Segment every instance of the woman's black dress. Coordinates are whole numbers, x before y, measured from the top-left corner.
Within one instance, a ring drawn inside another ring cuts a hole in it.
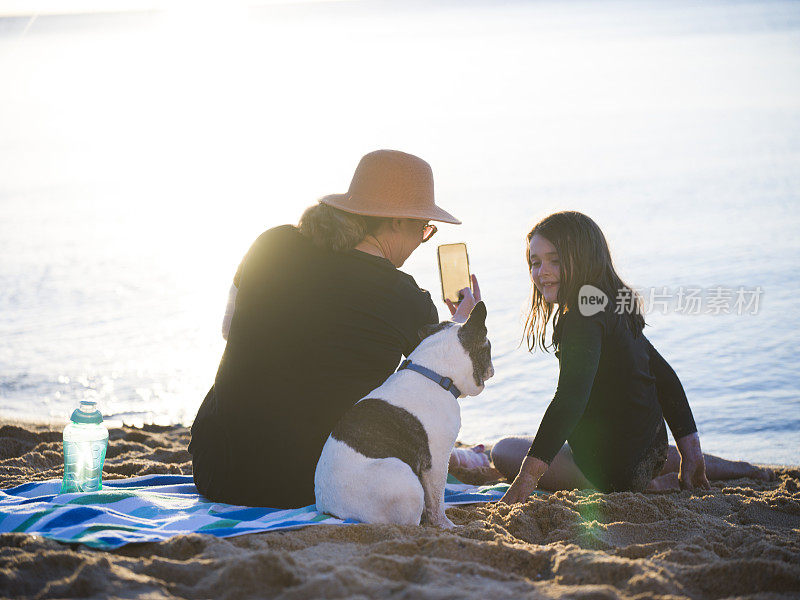
[[[418,343],[421,326],[438,322],[437,312],[429,293],[419,288],[411,276],[396,269],[388,260],[357,251],[333,252],[317,247],[293,226],[282,226],[267,231],[258,238],[244,258],[234,279],[238,292],[227,344],[213,385],[202,404],[193,425],[189,449],[193,458],[194,478],[199,491],[211,500],[253,506],[300,507],[314,502],[314,472],[323,444],[342,413],[381,383],[396,369],[402,355],[408,355]]]

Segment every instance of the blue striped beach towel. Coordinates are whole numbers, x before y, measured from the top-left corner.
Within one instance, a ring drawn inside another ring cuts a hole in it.
[[[23,532],[69,543],[80,543],[99,549],[114,549],[133,542],[158,542],[180,534],[199,533],[228,537],[250,533],[290,529],[317,524],[349,524],[357,521],[344,521],[317,511],[314,505],[296,509],[254,508],[211,502],[198,494],[191,475],[147,475],[131,478],[104,482],[103,489],[99,492],[60,494],[61,480],[33,482],[0,491],[0,532]],[[498,500],[508,488],[507,484],[477,487],[451,481],[446,486],[445,501],[448,506]]]

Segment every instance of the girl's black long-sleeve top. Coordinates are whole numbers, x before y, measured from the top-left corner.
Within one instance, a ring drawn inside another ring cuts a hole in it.
[[[664,418],[676,439],[697,432],[696,425],[682,385],[674,371],[642,333],[635,337],[624,320],[614,310],[613,304],[609,304],[603,312],[587,317],[574,310],[565,313],[559,323],[560,341],[557,353],[560,369],[557,390],[543,417],[529,454],[549,464],[567,440],[576,463],[590,481],[600,488],[619,488],[652,442]]]

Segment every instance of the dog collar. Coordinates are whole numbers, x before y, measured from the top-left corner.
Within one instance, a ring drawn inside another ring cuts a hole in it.
[[[409,358],[401,363],[397,370],[398,372],[402,370],[407,369],[417,372],[436,383],[445,390],[451,393],[457,399],[461,396],[461,392],[453,382],[451,378],[441,376],[437,373],[427,368],[413,363]]]

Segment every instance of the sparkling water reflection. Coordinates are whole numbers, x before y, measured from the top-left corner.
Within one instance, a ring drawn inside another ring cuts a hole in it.
[[[140,16],[0,21],[0,245],[0,416],[66,419],[80,398],[95,398],[106,416],[125,422],[189,423],[213,378],[224,345],[219,328],[230,278],[248,245],[267,226],[296,221],[303,208],[325,193],[345,190],[360,154],[381,146],[416,152],[434,165],[439,202],[465,221],[462,227],[441,226],[436,243],[466,241],[487,302],[497,375],[482,396],[464,401],[462,440],[491,442],[506,434],[533,434],[556,385],[557,365],[552,355],[528,355],[519,344],[528,285],[523,252],[523,238],[535,220],[556,209],[580,209],[603,227],[624,277],[637,287],[763,287],[764,295],[756,316],[650,314],[648,334],[683,379],[708,451],[760,461],[800,463],[799,323],[800,191],[800,7],[792,2],[673,3],[441,3],[393,7],[378,3],[284,6],[220,15],[169,13]],[[421,247],[404,268],[424,287],[438,291],[434,243]]]

